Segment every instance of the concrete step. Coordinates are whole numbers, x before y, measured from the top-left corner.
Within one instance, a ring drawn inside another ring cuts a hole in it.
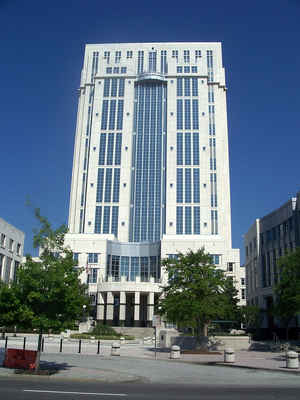
[[[142,339],[146,337],[153,337],[154,335],[154,328],[138,327],[114,327],[113,325],[113,329],[117,330],[116,331],[125,335],[129,335],[133,336],[137,339]]]

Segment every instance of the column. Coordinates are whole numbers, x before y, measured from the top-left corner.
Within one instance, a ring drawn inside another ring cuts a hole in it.
[[[125,318],[126,304],[126,293],[124,292],[120,292],[120,301],[119,316],[120,326],[124,326],[125,322]]]
[[[104,298],[104,293],[98,292],[97,300],[98,298],[97,305],[97,320],[101,321],[102,323],[104,320],[104,303],[105,305]]]
[[[106,318],[107,324],[112,325],[113,321],[113,317],[114,301],[114,297],[112,292],[107,292],[107,309]]]
[[[139,327],[140,325],[140,292],[135,292],[135,297],[134,314],[134,326]]]
[[[147,305],[147,326],[152,326],[152,322],[154,311],[154,292],[150,292],[149,294],[148,292]]]

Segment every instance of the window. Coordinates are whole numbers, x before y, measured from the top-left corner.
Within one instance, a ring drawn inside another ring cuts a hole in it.
[[[119,67],[114,67],[113,70],[114,75],[115,74],[119,74]]]
[[[127,68],[125,67],[121,67],[121,74],[126,74],[127,70]]]
[[[192,74],[193,73],[197,73],[197,66],[192,66],[191,69]]]
[[[94,263],[98,263],[99,253],[88,253],[88,262],[89,264]]]
[[[110,58],[110,52],[109,51],[105,51],[104,54],[104,58],[107,62],[107,64],[109,64]]]
[[[20,257],[21,253],[21,244],[19,243],[18,242],[16,251],[17,255],[19,255]]]
[[[172,50],[172,58],[175,58],[178,63],[178,50]]]
[[[210,255],[212,258],[214,266],[215,265],[219,265],[220,263],[220,255],[216,254],[212,254]]]
[[[98,271],[99,270],[95,268],[91,268],[89,271],[88,278],[88,283],[97,283]]]
[[[230,262],[228,263],[227,264],[227,271],[229,272],[233,272],[233,264],[234,263]]]
[[[177,73],[182,73],[182,67],[181,66],[177,66]]]
[[[0,279],[1,279],[3,267],[4,267],[4,262],[5,256],[2,254],[0,254]]]
[[[5,248],[6,236],[6,235],[2,233],[1,236],[1,242],[0,245],[1,243],[1,247]]]
[[[106,71],[107,74],[111,74],[112,72],[112,68],[111,67],[107,67],[106,70]]]
[[[189,50],[184,50],[184,63],[189,63],[190,61],[190,54]]]
[[[10,239],[9,242],[9,251],[12,252],[13,252],[13,246],[14,242],[13,239]]]
[[[184,73],[190,73],[190,67],[188,66],[184,66]]]
[[[201,58],[201,50],[195,50],[195,61],[196,63],[198,59]]]
[[[245,289],[241,289],[241,298],[244,299],[246,298],[245,293]]]
[[[115,63],[120,63],[121,57],[121,51],[116,51],[115,54]]]
[[[131,59],[133,55],[133,52],[131,51],[127,51],[127,59]]]
[[[79,253],[73,253],[73,259],[75,263],[76,261],[76,265],[78,265],[79,257]]]
[[[241,285],[244,286],[245,284],[245,278],[241,278]]]

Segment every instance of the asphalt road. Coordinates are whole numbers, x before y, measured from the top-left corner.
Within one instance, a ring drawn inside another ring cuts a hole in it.
[[[271,387],[261,387],[257,388],[249,387],[218,387],[198,385],[187,385],[139,384],[135,383],[127,384],[107,384],[96,382],[72,382],[68,381],[50,382],[44,377],[19,377],[6,379],[0,377],[0,399],[5,400],[74,400],[78,399],[82,400],[91,399],[125,399],[166,400],[170,399],[174,400],[178,399],[189,400],[195,399],[216,400],[220,399],[225,400],[239,399],[246,400],[287,400],[299,398],[299,389],[290,387],[275,388]]]

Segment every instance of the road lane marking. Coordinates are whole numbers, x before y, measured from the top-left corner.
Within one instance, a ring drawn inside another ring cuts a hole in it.
[[[102,393],[84,392],[58,391],[40,390],[22,390],[25,392],[45,393],[64,394],[68,394],[87,395],[93,395],[110,396],[127,396],[127,394],[121,393]]]

